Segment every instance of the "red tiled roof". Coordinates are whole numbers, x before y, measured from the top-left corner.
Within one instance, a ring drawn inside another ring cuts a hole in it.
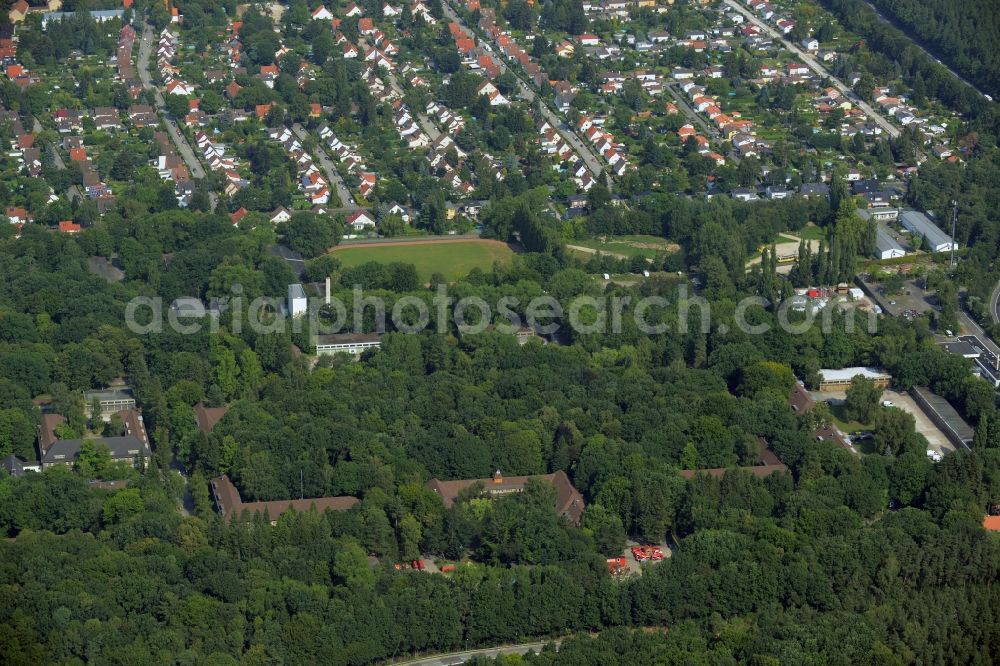
[[[271,520],[277,519],[279,515],[289,510],[304,512],[314,507],[321,514],[327,509],[344,512],[360,502],[357,498],[348,496],[250,502],[246,503],[242,502],[239,492],[227,476],[223,475],[211,481],[212,490],[218,507],[224,518],[231,519],[241,516],[245,510],[251,515],[266,513]]]
[[[522,491],[528,481],[534,479],[546,481],[554,485],[557,491],[556,510],[559,515],[564,515],[571,521],[578,524],[586,507],[583,497],[573,485],[564,471],[558,471],[552,474],[529,476],[516,476],[510,477],[496,476],[492,478],[443,481],[433,478],[425,485],[440,496],[446,507],[451,507],[462,491],[477,483],[482,483],[485,493],[500,495]]]

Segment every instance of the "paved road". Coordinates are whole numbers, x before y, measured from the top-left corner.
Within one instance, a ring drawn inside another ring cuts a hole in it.
[[[493,660],[502,655],[523,655],[529,652],[537,653],[541,651],[544,646],[552,642],[558,648],[561,642],[561,638],[550,641],[531,643],[505,647],[480,649],[422,658],[403,662],[396,662],[395,666],[452,666],[465,663],[476,657],[485,657]]]
[[[974,361],[980,371],[980,374],[982,378],[997,386],[1000,381],[1000,363],[997,362],[1000,357],[996,351],[998,346],[985,336],[973,335],[962,335],[957,338],[967,343],[980,352],[980,357]]]
[[[554,112],[543,101],[539,106],[544,117],[574,149],[594,177],[603,172],[610,185],[610,174],[604,171],[604,166],[588,144]],[[537,93],[521,77],[518,73],[512,71],[517,81],[520,97],[531,104],[534,100]],[[449,20],[457,23],[468,32],[483,37],[477,32],[469,29],[462,18],[458,15],[449,2],[442,2],[444,14]],[[504,58],[494,49],[493,54],[502,72],[510,71]]]
[[[413,109],[409,109],[425,133],[429,136],[432,141],[436,141],[441,134],[441,132],[437,126],[429,120],[421,110]],[[397,79],[394,71],[388,69],[387,73],[390,85],[393,91],[397,93],[400,97],[404,97],[404,92]],[[362,51],[366,47],[374,47],[364,38],[359,38],[359,45],[362,46]]]
[[[991,303],[990,314],[994,323],[1000,323],[1000,282],[998,282],[991,295]]]
[[[881,21],[896,28],[908,36],[913,43],[929,57],[943,67],[956,78],[971,87],[984,97],[989,97],[974,84],[962,76],[945,63],[940,60],[937,56],[926,48],[913,36],[901,26],[897,24],[890,18],[881,13],[879,9],[873,4],[866,0],[866,4],[870,7]]]
[[[666,84],[665,87],[669,93],[676,101],[686,115],[693,119],[695,123],[701,127],[704,133],[717,140],[720,138],[717,130],[707,124],[704,118],[693,109],[689,104],[686,98],[671,84]]]
[[[318,160],[326,175],[328,180],[335,188],[343,210],[352,211],[359,208],[336,168],[334,164],[322,148],[321,144],[317,141],[316,147],[312,152]],[[307,134],[304,128],[296,122],[291,129],[300,141],[305,141]]]
[[[834,87],[849,98],[853,104],[860,108],[875,122],[883,128],[894,139],[900,135],[900,130],[855,94],[851,89],[838,79],[834,77],[811,55],[785,39],[779,32],[734,0],[724,0],[729,7],[740,13],[795,55],[818,75],[829,79]]]
[[[166,108],[165,101],[160,91],[153,85],[149,71],[149,63],[152,46],[153,32],[150,24],[146,23],[144,27],[138,57],[138,72],[143,88],[153,92],[156,107],[158,112],[163,119],[168,132],[179,153],[187,165],[192,177],[196,179],[205,179],[205,172],[186,139],[181,133],[176,123]]]
[[[983,329],[963,310],[959,308],[958,315],[962,329],[970,335],[978,337],[983,344],[977,345],[990,353],[995,357],[1000,355],[1000,347],[991,339],[987,335]]]

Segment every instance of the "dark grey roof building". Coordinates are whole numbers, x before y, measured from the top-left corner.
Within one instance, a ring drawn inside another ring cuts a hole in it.
[[[141,440],[132,434],[116,437],[106,437],[89,440],[104,445],[109,449],[111,460],[115,462],[126,462],[135,466],[151,457],[151,451],[148,443]],[[79,439],[70,440],[56,440],[43,455],[41,462],[43,468],[54,465],[71,465],[75,463],[79,456],[83,443],[87,440]]]
[[[13,454],[1,459],[0,460],[0,467],[6,469],[9,474],[14,477],[20,477],[26,472],[36,472],[40,471],[40,466],[37,461],[25,462]]]
[[[810,196],[829,196],[830,190],[828,185],[824,183],[803,183],[800,187],[799,191],[801,195],[809,197]]]

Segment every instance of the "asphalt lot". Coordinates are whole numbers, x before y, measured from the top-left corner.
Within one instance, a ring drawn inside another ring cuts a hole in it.
[[[915,420],[915,429],[927,439],[929,449],[943,455],[954,452],[955,447],[938,427],[934,424],[923,410],[918,406],[910,395],[890,390],[884,390],[882,399],[891,401],[895,407],[911,414]]]
[[[874,282],[864,282],[866,289],[875,296],[879,306],[883,309],[884,313],[891,316],[901,316],[908,312],[914,313],[918,316],[935,310],[933,292],[928,292],[920,288],[915,279],[904,281],[901,291],[897,294],[884,294],[882,285]]]
[[[908,393],[903,393],[889,389],[885,389],[880,400],[893,402],[894,407],[907,412],[914,416],[915,422],[915,430],[926,438],[929,444],[928,448],[943,455],[953,452],[955,448],[944,434],[919,407]],[[810,393],[816,401],[838,402],[843,401],[846,396],[845,391],[837,391],[823,392],[815,391]]]
[[[631,551],[631,547],[640,544],[632,540],[628,540],[620,556],[624,557],[627,563],[627,567],[628,575],[642,575],[644,568],[656,564],[653,562],[645,562],[641,563],[635,560]],[[672,552],[669,546],[664,542],[659,544],[651,544],[660,546],[664,556],[664,561],[668,560],[672,556]]]

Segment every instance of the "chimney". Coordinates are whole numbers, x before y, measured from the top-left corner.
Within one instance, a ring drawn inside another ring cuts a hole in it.
[[[329,305],[331,301],[331,279],[328,275],[325,282],[325,304]]]

